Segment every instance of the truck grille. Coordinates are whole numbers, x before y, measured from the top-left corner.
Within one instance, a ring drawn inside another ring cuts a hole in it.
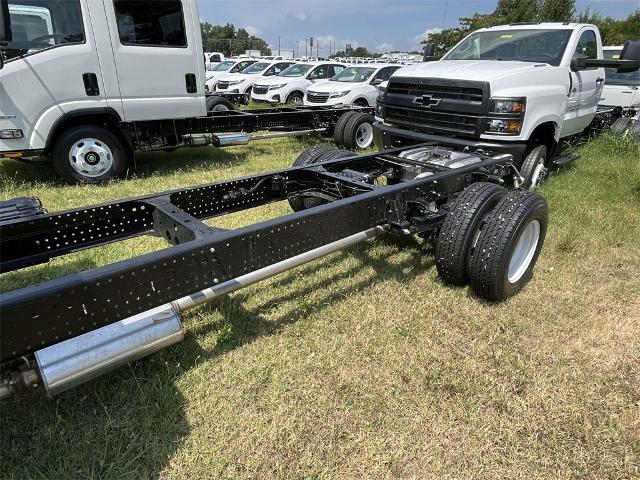
[[[390,80],[384,102],[385,110],[384,116],[386,121],[403,125],[413,130],[445,134],[455,136],[479,136],[483,131],[490,98],[489,85],[485,82],[424,78],[408,78],[398,77]]]
[[[330,94],[329,92],[314,92],[308,91],[307,94],[307,100],[312,103],[316,103],[320,104],[322,103],[326,103],[329,98]]]
[[[254,85],[253,88],[253,93],[261,95],[267,94],[269,87],[267,86],[258,85]]]

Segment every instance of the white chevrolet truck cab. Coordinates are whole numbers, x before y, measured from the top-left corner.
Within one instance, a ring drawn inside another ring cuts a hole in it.
[[[250,94],[253,84],[269,77],[276,76],[295,63],[292,61],[258,61],[239,72],[220,75],[217,79],[215,91]]]
[[[256,82],[252,91],[251,96],[252,100],[259,102],[265,102],[273,104],[283,103],[302,104],[304,100],[304,96],[307,90],[312,84],[329,79],[342,71],[346,66],[335,62],[316,61],[316,62],[295,63],[278,75]]]
[[[316,105],[320,104],[327,105],[352,104],[362,106],[375,106],[378,91],[377,86],[388,80],[393,72],[400,68],[400,65],[378,64],[370,64],[366,66],[357,66],[349,67],[327,81],[319,82],[309,87],[305,96],[305,105]]]
[[[516,165],[527,183],[535,182],[550,165],[560,140],[583,132],[594,119],[605,80],[604,66],[624,65],[626,69],[637,69],[639,50],[637,43],[631,43],[624,57],[631,60],[626,62],[604,61],[599,30],[593,25],[570,23],[535,23],[507,25],[478,30],[466,37],[440,60],[405,67],[395,72],[379,95],[376,110],[375,138],[377,146],[386,148],[414,143],[432,141],[460,149],[473,148],[513,154]]]
[[[605,107],[623,107],[640,106],[640,69],[634,72],[620,73],[614,68],[605,68],[605,82],[601,98],[599,104]],[[603,46],[603,52],[604,58],[614,60],[619,59],[624,46]]]

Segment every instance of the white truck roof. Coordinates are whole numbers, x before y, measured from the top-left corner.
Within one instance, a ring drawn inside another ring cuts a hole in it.
[[[536,23],[538,22],[527,22],[525,23],[518,23],[502,25],[486,28],[476,30],[477,32],[511,30],[517,29],[520,30],[537,30],[544,29],[542,30],[559,29],[557,30],[569,29],[573,30],[578,28],[587,27],[596,27],[590,24],[572,23],[546,22]]]

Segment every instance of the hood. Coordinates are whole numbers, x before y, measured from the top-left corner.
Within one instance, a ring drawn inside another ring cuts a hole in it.
[[[247,75],[239,73],[228,74],[228,73],[215,77],[219,81],[236,81],[240,80],[243,81],[250,77],[254,75]]]
[[[256,81],[256,85],[266,85],[264,86],[290,83],[294,81],[302,79],[304,77],[282,77],[275,75],[277,76],[264,77],[258,78],[260,79]]]
[[[526,75],[540,72],[544,70],[557,68],[544,63],[486,60],[443,60],[439,61],[418,64],[401,68],[394,72],[393,77],[399,77],[414,76],[428,78],[439,78],[482,81],[490,82],[510,76],[522,74]]]
[[[217,72],[211,71],[206,71],[205,75],[207,79],[213,78],[215,77],[219,77],[223,75],[231,75],[227,72],[223,71],[215,71]]]
[[[339,92],[348,90],[352,90],[363,85],[367,85],[367,82],[344,82],[328,81],[328,80],[312,84],[308,89],[308,91],[319,92]]]

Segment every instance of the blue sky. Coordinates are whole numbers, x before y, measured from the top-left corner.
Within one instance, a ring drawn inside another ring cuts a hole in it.
[[[304,39],[313,36],[320,44],[320,54],[327,55],[329,42],[338,43],[338,50],[343,50],[346,43],[351,43],[354,47],[362,45],[375,51],[418,49],[423,33],[443,27],[443,16],[445,28],[457,25],[459,17],[471,15],[476,12],[487,13],[495,9],[496,1],[480,0],[469,1],[441,0],[198,0],[201,18],[213,24],[223,24],[227,22],[243,27],[267,40],[272,46],[276,46],[280,35],[282,48],[293,48],[297,41],[304,55]],[[640,0],[598,0],[594,1],[576,0],[577,10],[583,10],[588,6],[602,14],[618,18],[626,16],[640,6]]]

